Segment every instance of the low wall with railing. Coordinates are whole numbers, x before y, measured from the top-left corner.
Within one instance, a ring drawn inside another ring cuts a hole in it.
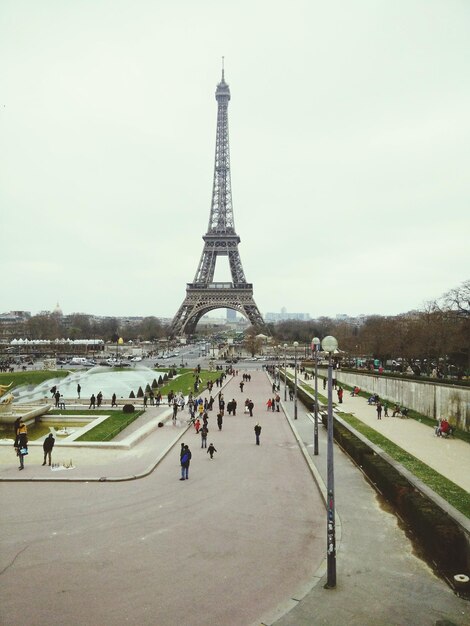
[[[343,383],[352,387],[357,386],[362,390],[373,394],[377,393],[380,398],[396,403],[435,419],[446,417],[460,430],[470,432],[470,389],[466,387],[460,387],[456,385],[447,385],[441,382],[433,382],[410,380],[377,374],[346,371],[340,370],[334,370],[333,375],[339,383]],[[327,367],[319,367],[319,376],[327,376]]]

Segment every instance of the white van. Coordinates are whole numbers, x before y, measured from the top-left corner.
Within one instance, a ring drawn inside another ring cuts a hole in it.
[[[73,357],[70,362],[71,365],[88,365],[89,363],[88,359],[87,359],[83,357]]]

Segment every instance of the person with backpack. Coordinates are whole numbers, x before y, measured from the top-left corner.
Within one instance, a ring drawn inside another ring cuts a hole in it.
[[[25,424],[21,421],[20,421],[17,433],[14,444],[14,447],[20,463],[19,470],[24,470],[24,458],[28,453],[28,441],[27,428]]]
[[[187,480],[189,477],[189,468],[190,462],[192,455],[188,445],[184,445],[184,446],[181,452],[180,462],[181,464],[181,476],[180,480]]]

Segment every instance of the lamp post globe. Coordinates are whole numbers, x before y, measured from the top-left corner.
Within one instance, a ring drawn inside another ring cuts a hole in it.
[[[336,338],[332,336],[327,336],[321,341],[321,345],[324,352],[332,353],[336,350],[338,346],[338,342]]]

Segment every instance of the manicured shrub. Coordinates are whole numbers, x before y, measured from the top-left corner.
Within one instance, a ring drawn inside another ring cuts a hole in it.
[[[151,388],[149,384],[147,384],[145,390],[146,393],[150,393],[151,392]]]
[[[152,389],[154,389],[158,387],[158,383],[157,383],[156,379],[153,379],[152,386],[151,384]]]
[[[172,379],[173,377],[173,370],[170,370],[168,373],[168,379]]]
[[[135,394],[133,390],[131,390],[129,397],[130,398],[135,398]]]
[[[158,386],[161,386],[163,383],[163,379],[161,375],[160,374],[158,381]]]
[[[167,382],[168,380],[168,375],[169,374],[165,373],[163,378],[163,382]]]
[[[137,397],[140,398],[144,396],[144,391],[143,393],[142,387],[139,387],[137,394]]]
[[[134,405],[130,404],[125,404],[123,407],[123,413],[133,413],[135,410]]]

